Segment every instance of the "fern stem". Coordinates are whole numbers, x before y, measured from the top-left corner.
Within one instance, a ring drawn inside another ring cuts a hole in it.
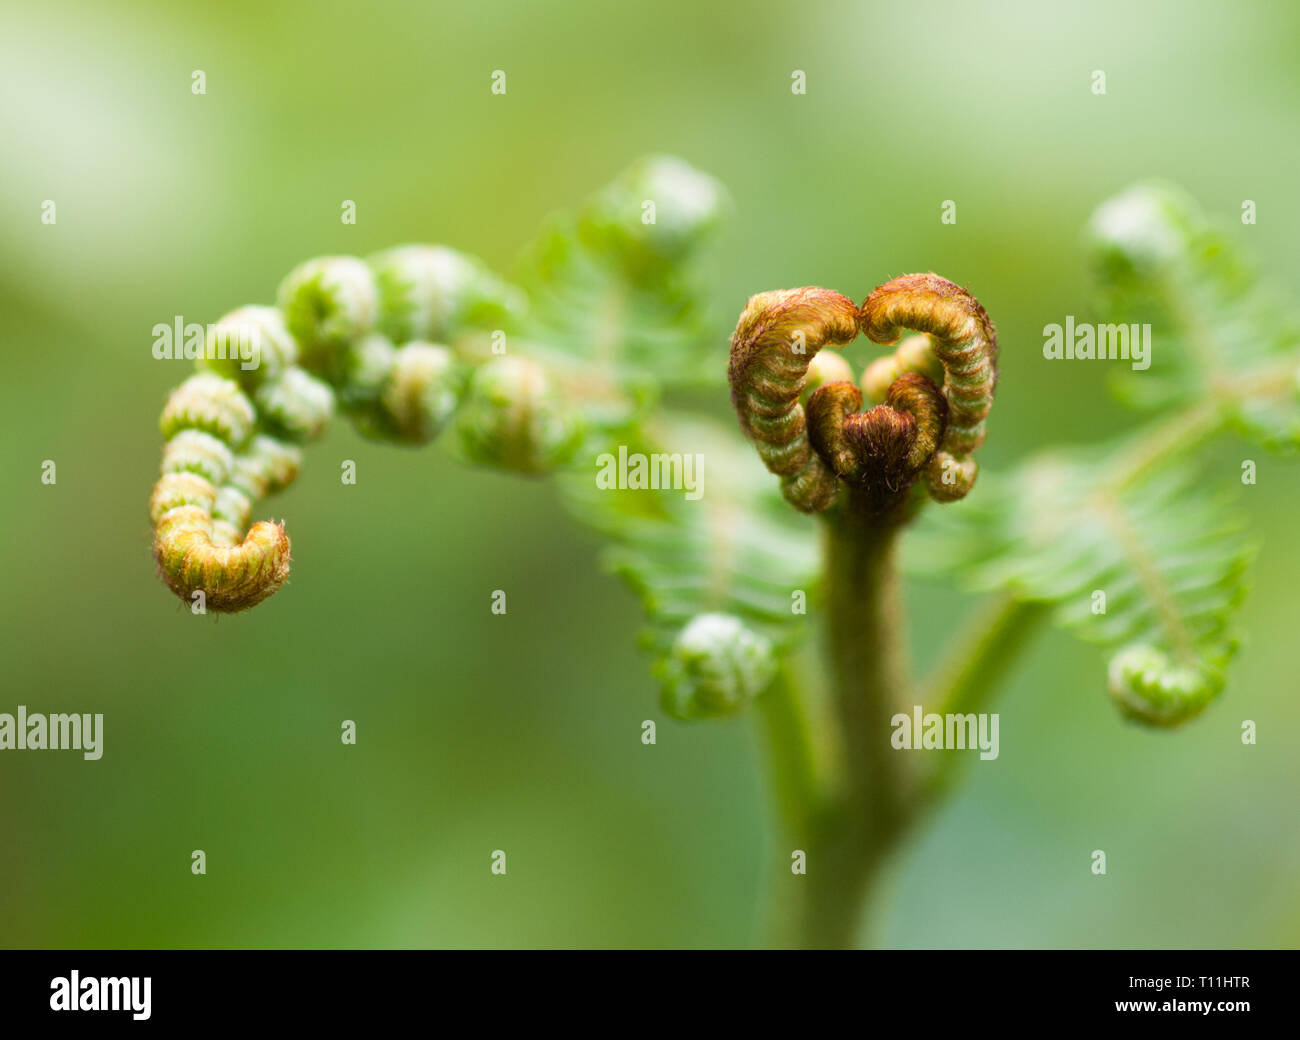
[[[895,553],[902,517],[898,510],[878,512],[851,494],[849,502],[827,513],[825,556],[828,624],[835,706],[843,750],[843,776],[839,787],[815,822],[809,838],[808,871],[800,937],[801,945],[818,948],[852,946],[873,881],[906,822],[914,788],[910,756],[894,752],[889,741],[891,716],[903,709],[909,695]]]
[[[1119,491],[1131,486],[1169,459],[1184,454],[1207,440],[1219,431],[1227,420],[1227,409],[1223,400],[1213,399],[1197,403],[1176,413],[1168,419],[1151,425],[1127,452],[1117,458],[1112,464],[1107,487],[1113,491]]]
[[[1181,409],[1165,420],[1150,425],[1128,451],[1114,461],[1108,487],[1118,492],[1132,485],[1170,459],[1187,453],[1221,432],[1239,403],[1261,395],[1280,393],[1295,383],[1295,372],[1291,365],[1283,364],[1241,376],[1220,376],[1211,384],[1212,396]]]
[[[777,814],[776,847],[767,859],[771,866],[766,883],[765,918],[759,926],[767,942],[778,948],[800,945],[806,877],[793,876],[784,863],[795,849],[807,849],[824,797],[816,766],[825,749],[824,742],[816,740],[802,685],[789,664],[782,667],[768,689],[757,700],[760,748]]]
[[[774,797],[786,834],[797,843],[805,841],[816,812],[820,794],[816,769],[816,753],[811,722],[798,682],[788,665],[782,667],[771,685],[756,701],[762,723],[762,738],[765,744]]]

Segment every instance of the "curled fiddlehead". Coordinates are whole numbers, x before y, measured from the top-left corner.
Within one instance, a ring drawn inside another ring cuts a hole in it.
[[[287,483],[285,460],[297,467],[297,445],[321,436],[334,413],[342,413],[366,436],[399,444],[420,445],[453,428],[464,460],[536,476],[569,464],[577,452],[622,436],[646,414],[659,385],[690,385],[701,377],[691,366],[705,315],[695,264],[726,203],[720,184],[676,158],[653,157],[639,162],[574,216],[553,218],[525,257],[517,288],[473,258],[442,246],[403,244],[363,258],[323,256],[298,265],[279,285],[275,306],[244,306],[213,325],[199,369],[208,381],[185,386],[165,416],[166,458],[152,505],[156,555],[167,584],[182,597],[203,590],[213,610],[242,610],[276,591],[288,573],[289,539],[279,524],[248,528],[256,501]],[[248,547],[242,556],[232,551],[247,535]]]
[[[296,450],[267,436],[252,436],[256,416],[251,402],[235,382],[213,374],[196,374],[170,396],[160,422],[166,438],[161,473],[150,500],[150,514],[155,530],[154,549],[161,577],[178,596],[190,602],[196,590],[204,594],[204,609],[235,611],[251,607],[276,591],[288,575],[289,541],[281,524],[260,521],[244,534],[252,501],[290,482],[297,469]]]
[[[1148,644],[1135,644],[1116,653],[1108,665],[1108,685],[1113,703],[1128,718],[1151,726],[1174,727],[1199,714],[1222,691],[1224,684],[1223,669],[1230,651],[1215,656],[1212,663],[1195,662],[1188,664],[1178,663],[1171,656]]]
[[[858,333],[857,308],[843,295],[820,287],[767,292],[752,296],[742,314],[732,339],[728,374],[732,399],[745,433],[753,440],[766,467],[781,478],[785,499],[802,512],[818,512],[828,507],[837,489],[836,477],[824,459],[812,451],[807,435],[804,408],[799,402],[809,365],[823,346],[849,343]]]
[[[249,525],[256,503],[292,483],[301,462],[300,444],[321,437],[334,413],[341,410],[368,436],[402,444],[425,444],[447,427],[466,393],[470,364],[451,347],[416,337],[454,335],[498,321],[518,304],[509,290],[470,259],[445,248],[408,246],[381,254],[370,263],[351,257],[321,257],[300,265],[280,285],[277,307],[251,306],[235,310],[211,326],[198,372],[172,393],[159,422],[166,442],[160,476],[150,501],[155,556],[163,581],[187,602],[202,591],[205,610],[234,613],[259,603],[282,586],[289,572],[290,542],[282,524],[264,521]],[[543,472],[573,440],[573,430],[555,417],[554,394],[544,380],[520,378],[522,359],[500,358],[495,371],[475,383],[473,421],[462,432],[469,453],[494,444],[501,455],[490,462]]]
[[[984,422],[991,407],[997,374],[997,350],[994,326],[977,300],[956,285],[933,274],[904,275],[877,288],[850,318],[842,295],[818,287],[763,293],[750,298],[732,339],[729,372],[733,405],[767,468],[782,477],[786,499],[804,512],[821,512],[833,503],[840,481],[860,489],[881,510],[923,475],[933,498],[947,502],[964,497],[975,483],[976,465],[972,455],[984,439]],[[872,363],[863,375],[861,390],[852,384],[849,364],[835,352],[818,353],[824,346],[850,343],[860,327],[876,343],[894,344],[906,328],[920,333],[904,340],[893,354]],[[864,399],[876,406],[863,413]]]
[[[909,372],[892,382],[884,402],[865,412],[860,411],[863,401],[860,389],[851,382],[830,383],[818,389],[810,399],[807,411],[810,440],[814,448],[842,480],[869,491],[880,490],[883,497],[895,495],[909,487],[934,454],[946,427],[947,403],[938,388],[924,376]]]
[[[737,617],[719,612],[696,615],[678,634],[667,657],[659,666],[664,709],[676,718],[687,719],[731,715],[761,694],[771,681],[776,670],[776,656],[769,640],[750,629]]]
[[[896,342],[905,328],[927,334],[931,351],[943,370],[943,393],[949,405],[946,428],[941,443],[928,463],[927,478],[932,496],[941,502],[963,498],[974,485],[978,469],[972,453],[984,442],[985,420],[991,408],[997,379],[997,345],[994,324],[977,300],[955,284],[932,273],[904,275],[880,286],[867,297],[861,309],[861,329],[874,342],[887,345]],[[925,365],[924,347],[920,343],[897,355],[901,364]]]

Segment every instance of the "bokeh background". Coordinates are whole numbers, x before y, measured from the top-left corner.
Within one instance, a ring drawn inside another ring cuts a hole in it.
[[[0,588],[0,710],[104,712],[106,755],[0,754],[0,946],[693,946],[761,943],[764,875],[789,863],[772,836],[751,721],[681,726],[663,718],[636,639],[638,604],[597,562],[598,540],[563,517],[550,486],[461,469],[440,445],[417,454],[363,441],[342,423],[309,452],[303,478],[272,507],[295,539],[293,584],[250,615],[197,622],[154,578],[145,505],[160,450],[156,413],[187,365],[151,359],[152,325],[176,315],[207,323],[238,304],[270,301],[281,276],[304,257],[437,241],[475,253],[506,273],[548,212],[575,204],[645,152],[675,152],[724,181],[734,213],[712,257],[720,379],[730,325],[751,291],[821,283],[858,298],[899,272],[934,269],[971,287],[999,323],[1004,375],[983,462],[994,469],[1045,443],[1098,441],[1136,420],[1107,402],[1105,365],[1059,367],[1041,359],[1042,325],[1087,310],[1090,293],[1079,230],[1099,200],[1150,174],[1181,180],[1284,285],[1296,283],[1300,7],[1287,3],[703,3],[687,0],[179,4],[175,2],[5,4],[0,30]],[[1103,654],[1051,630],[1034,642],[1002,697],[1001,758],[969,769],[963,790],[899,857],[886,881],[876,942],[893,946],[1295,946],[1300,935],[1296,466],[1226,442],[1205,457],[1230,488],[1244,452],[1259,459],[1259,485],[1238,491],[1261,551],[1241,623],[1249,639],[1220,702],[1182,732],[1152,733],[1126,726],[1106,701]],[[948,585],[908,585],[918,668],[970,603]],[[338,458],[358,460],[358,486],[339,485]],[[509,590],[509,615],[488,613],[493,588]],[[358,721],[359,745],[340,746],[340,720]],[[508,850],[507,878],[487,871],[495,848]],[[660,720],[658,745],[639,742],[644,718]],[[1093,848],[1109,854],[1106,878],[1088,872]],[[1244,198],[1257,200],[1258,225],[1238,225]],[[358,224],[340,225],[341,200],[357,201]],[[507,71],[507,96],[489,94],[492,70]],[[1258,722],[1258,746],[1238,740],[1244,718]],[[58,462],[57,486],[39,483],[44,458]],[[958,224],[939,223],[942,200],[958,202]],[[194,848],[208,854],[206,877],[189,873]],[[806,70],[807,95],[791,95],[791,70]],[[1106,71],[1108,94],[1091,94],[1091,70]],[[44,199],[57,201],[57,225],[39,222]],[[207,95],[190,93],[193,69],[206,71]]]

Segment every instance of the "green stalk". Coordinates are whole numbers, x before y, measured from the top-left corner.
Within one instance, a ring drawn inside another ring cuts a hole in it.
[[[853,947],[878,876],[905,833],[949,792],[960,756],[941,753],[934,764],[891,747],[892,716],[911,712],[916,700],[907,676],[904,622],[895,557],[903,524],[898,513],[874,512],[855,500],[827,515],[825,549],[826,610],[840,767],[834,788],[818,798],[817,774],[826,772],[823,745],[808,740],[807,718],[788,675],[765,698],[781,805],[790,840],[807,851],[807,877],[777,879],[779,944],[818,948]],[[1019,652],[1037,631],[1047,612],[1043,605],[999,595],[976,617],[946,665],[938,669],[925,702],[929,711],[961,713],[984,711]],[[797,906],[787,897],[792,883],[801,887]]]
[[[797,843],[806,840],[811,822],[816,813],[820,795],[816,770],[817,751],[811,722],[797,683],[788,664],[781,668],[772,684],[756,703],[762,723],[762,738],[765,744],[775,800],[784,832]]]
[[[891,716],[905,709],[909,694],[905,660],[904,629],[895,559],[900,523],[899,511],[876,512],[853,496],[847,504],[827,514],[825,553],[826,607],[835,710],[841,736],[843,769],[839,784],[809,830],[808,865],[799,936],[800,945],[816,948],[852,947],[871,887],[906,820],[915,780],[909,756],[894,751],[889,742]]]
[[[769,892],[766,904],[767,917],[759,928],[772,946],[783,948],[799,945],[801,878],[794,877],[784,864],[794,849],[805,849],[823,797],[817,772],[819,756],[824,760],[824,742],[814,738],[812,722],[799,683],[788,662],[756,703],[760,725],[759,739],[764,755],[759,755],[767,768],[778,822],[776,850],[767,858],[770,865],[765,882]]]

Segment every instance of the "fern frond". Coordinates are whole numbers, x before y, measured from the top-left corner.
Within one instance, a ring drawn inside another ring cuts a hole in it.
[[[1266,286],[1227,235],[1214,228],[1191,198],[1171,185],[1147,184],[1135,186],[1097,208],[1088,231],[1102,295],[1101,307],[1108,321],[1149,323],[1154,327],[1150,370],[1123,373],[1116,389],[1128,403],[1143,407],[1170,407],[1208,400],[1221,401],[1228,419],[1246,435],[1275,450],[1300,449],[1300,320],[1295,309]]]
[[[1252,555],[1236,520],[1220,501],[1201,487],[1186,464],[1164,466],[1131,480],[1117,461],[1129,458],[1129,442],[1095,449],[1038,456],[1009,475],[990,480],[972,507],[930,512],[920,525],[905,557],[915,572],[965,566],[976,588],[1007,590],[1019,598],[1051,605],[1056,621],[1089,642],[1120,648],[1111,661],[1111,695],[1125,714],[1153,725],[1175,725],[1199,714],[1222,689],[1225,668],[1237,646],[1230,621],[1245,592],[1244,577]]]
[[[761,664],[738,670],[733,660],[775,660],[796,638],[802,614],[796,592],[810,593],[819,566],[814,532],[786,508],[777,490],[735,434],[695,417],[666,416],[654,435],[622,447],[625,456],[694,456],[702,479],[694,500],[682,489],[597,486],[596,471],[566,473],[561,481],[565,502],[575,517],[605,534],[612,542],[603,555],[607,567],[627,580],[642,601],[650,622],[643,643],[656,659],[655,672],[664,684],[664,708],[681,718],[730,713],[760,693],[771,677],[771,668]],[[702,656],[698,643],[704,634],[717,641],[714,654]],[[619,446],[613,445],[603,465],[617,465]],[[694,680],[683,685],[683,674],[694,667]],[[719,695],[720,686],[737,689],[727,696]]]
[[[726,200],[720,184],[677,158],[650,157],[634,165],[575,214],[555,217],[524,257],[520,280],[532,299],[530,338],[556,351],[573,355],[624,383],[651,382],[664,387],[718,378],[698,345],[706,334],[701,278],[696,271],[699,248],[712,237]]]

